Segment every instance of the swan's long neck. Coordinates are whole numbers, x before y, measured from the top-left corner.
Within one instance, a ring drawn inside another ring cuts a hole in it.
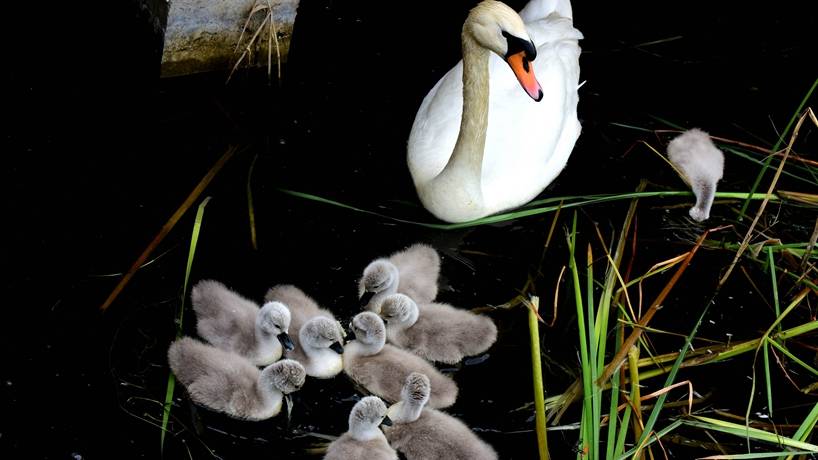
[[[385,333],[384,337],[378,340],[373,343],[365,343],[358,339],[354,340],[346,346],[351,347],[350,353],[356,353],[361,356],[371,356],[377,354],[381,352],[385,345]]]
[[[410,423],[416,421],[419,417],[426,402],[422,403],[411,399],[409,400],[402,400],[390,407],[388,411],[388,415],[393,422],[398,423]]]
[[[489,51],[477,43],[468,31],[464,30],[462,38],[463,52],[463,109],[459,134],[452,156],[446,168],[457,167],[479,182],[480,177],[488,123],[489,95]]]
[[[463,194],[455,201],[464,203],[463,213],[466,220],[481,212],[483,205],[481,179],[483,158],[488,124],[489,94],[489,50],[477,43],[466,26],[462,35],[463,57],[463,107],[459,134],[452,154],[446,166],[434,180],[441,188],[449,193]]]
[[[357,422],[355,423],[350,423],[349,430],[350,435],[355,439],[361,441],[368,441],[379,438],[385,438],[383,432],[379,429],[378,425],[373,425],[370,423]]]
[[[257,408],[259,418],[269,417],[269,414],[277,413],[281,406],[283,399],[283,394],[280,388],[276,387],[275,380],[273,375],[274,371],[272,366],[269,366],[260,372],[257,384],[257,394],[261,401],[261,407]]]
[[[405,329],[410,327],[414,325],[417,321],[419,317],[419,306],[415,305],[410,307],[406,319],[398,322],[396,326],[401,329]]]
[[[259,319],[257,319],[255,329],[255,352],[257,360],[261,362],[263,366],[274,363],[281,355],[281,346],[277,337],[271,333],[264,330]]]

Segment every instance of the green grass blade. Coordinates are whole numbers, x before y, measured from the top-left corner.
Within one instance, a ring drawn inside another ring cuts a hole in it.
[[[535,418],[536,430],[540,460],[547,460],[550,458],[548,449],[546,427],[543,378],[542,373],[540,344],[539,331],[539,325],[535,309],[538,310],[539,306],[539,301],[538,297],[533,297],[531,302],[533,308],[528,308],[528,318],[532,364],[535,407]]]
[[[582,409],[581,440],[583,450],[594,448],[590,444],[593,438],[592,429],[592,417],[591,364],[589,360],[589,343],[586,333],[585,314],[583,306],[582,289],[575,258],[577,213],[574,211],[572,228],[568,237],[569,261],[569,267],[573,280],[575,302],[577,317],[582,374],[584,394]],[[592,457],[593,460],[598,457]]]
[[[783,455],[804,454],[808,454],[811,452],[805,451],[797,451],[795,452],[789,451],[783,452],[756,453],[742,454],[717,455],[705,457],[701,457],[696,460],[718,460],[725,459],[723,460],[744,459],[753,459],[770,458],[779,457]]]
[[[620,379],[616,375],[611,381],[611,388],[609,413],[608,432],[606,448],[606,460],[614,460],[618,454],[622,452],[627,431],[628,420],[630,415],[630,406],[626,407],[623,417],[623,426],[625,431],[617,436],[618,407]],[[624,328],[617,323],[615,340],[614,353],[618,351],[619,344],[624,340]],[[618,319],[621,319],[622,313],[618,311]]]
[[[207,197],[201,203],[198,208],[192,232],[185,274],[181,301],[177,321],[176,337],[179,338],[182,333],[182,329],[184,314],[186,295],[193,261],[203,218],[205,207],[212,197]],[[163,455],[165,437],[167,430],[167,426],[171,410],[174,390],[175,388],[175,377],[173,373],[169,371],[165,400],[163,407],[162,421],[160,439],[160,454]]]
[[[772,399],[773,395],[771,383],[771,376],[770,369],[768,348],[767,344],[764,344],[763,349],[764,368],[765,374],[766,392],[767,396],[768,410],[768,414],[771,418],[773,415],[773,403]]]
[[[793,436],[793,439],[800,441],[806,441],[812,432],[818,420],[818,403],[816,403],[804,421],[799,427],[799,428]],[[792,460],[793,455],[789,455],[786,460]]]
[[[807,102],[818,85],[818,78],[815,80],[807,92],[794,112],[785,128],[781,133],[775,144],[771,150],[774,152],[778,151],[795,122],[798,118]],[[772,162],[773,156],[769,156],[765,161],[750,190],[751,195],[757,190],[762,180],[764,175]],[[749,205],[749,200],[745,200],[739,212],[739,220],[744,217]]]
[[[712,297],[708,301],[690,333],[687,337],[684,344],[675,361],[665,381],[664,387],[668,387],[674,383],[677,374],[687,352],[690,348],[693,339],[696,335],[703,321],[719,291],[718,287]],[[666,392],[659,396],[645,424],[642,435],[635,445],[638,447],[645,443],[647,437],[651,432],[660,414],[668,393]]]
[[[760,429],[708,417],[698,416],[693,415],[691,419],[682,421],[685,425],[711,430],[718,431],[740,437],[749,437],[755,440],[793,448],[813,453],[818,453],[818,445],[808,443],[765,431]]]
[[[623,416],[622,420],[616,440],[616,444],[613,457],[608,457],[608,460],[611,460],[625,457],[622,453],[624,450],[624,445],[627,438],[628,428],[630,422],[630,418],[632,411],[631,406],[626,406]]]
[[[779,296],[777,282],[776,270],[776,266],[774,262],[774,251],[772,247],[767,247],[768,259],[768,265],[770,270],[772,291],[775,311],[776,317],[780,316],[780,309]],[[779,333],[781,329],[779,324]]]
[[[574,208],[635,198],[692,197],[692,192],[682,191],[633,192],[618,194],[607,194],[583,196],[559,197],[535,201],[516,211],[498,214],[463,223],[445,224],[416,221],[400,218],[353,206],[312,194],[284,189],[278,189],[283,193],[300,198],[331,205],[345,209],[378,217],[406,224],[441,230],[452,230],[508,221],[556,211],[560,209]],[[739,192],[716,192],[716,198],[723,199],[739,199],[762,200],[766,198],[766,193],[759,193],[752,195]],[[547,202],[557,202],[558,204],[549,206],[535,207]],[[777,195],[772,194],[769,201],[781,201]]]
[[[758,165],[763,166],[768,159],[772,158],[772,156],[764,156],[760,159],[754,157],[739,149],[726,146],[721,146],[724,151],[751,162]],[[793,173],[792,171],[784,170],[782,174],[800,182],[812,185],[817,181],[811,177],[806,177]],[[790,169],[800,170],[807,173],[811,176],[815,175],[812,168],[797,166],[799,165],[791,165]]]
[[[814,375],[818,376],[818,371],[799,358],[793,354],[782,345],[775,340],[768,338],[767,342],[772,345],[784,354],[794,362],[798,364],[805,369]]]
[[[593,256],[590,243],[588,244],[587,251],[586,282],[586,304],[588,319],[589,349],[589,354],[588,361],[591,374],[591,382],[595,382],[598,375],[599,369],[596,356],[600,341],[605,341],[607,331],[600,332],[596,330],[595,319],[593,291],[594,284],[593,271]],[[597,385],[592,385],[591,404],[592,409],[591,421],[591,427],[592,441],[589,454],[591,459],[599,459],[599,447],[601,412],[601,387]]]
[[[646,425],[643,435],[643,438],[650,435],[650,438],[645,441],[637,444],[638,445],[618,457],[621,460],[635,454],[637,452],[639,445],[643,449],[660,439],[667,434],[681,426],[683,422],[681,420],[677,420],[672,423],[655,434],[650,434],[651,432]]]

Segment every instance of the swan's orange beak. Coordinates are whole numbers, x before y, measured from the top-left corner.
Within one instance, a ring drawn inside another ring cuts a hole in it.
[[[535,76],[531,63],[528,59],[525,51],[521,51],[507,56],[506,60],[523,88],[531,98],[538,102],[542,99],[543,95],[542,89]]]

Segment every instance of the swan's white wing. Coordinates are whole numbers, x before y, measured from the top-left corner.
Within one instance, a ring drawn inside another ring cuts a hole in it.
[[[453,151],[459,131],[459,127],[462,113],[462,80],[463,64],[461,60],[441,78],[424,99],[416,115],[408,142],[408,153],[407,160],[410,171],[416,185],[428,182],[435,177],[442,171]]]
[[[543,90],[543,99],[539,102],[533,101],[520,87],[515,76],[503,59],[492,54],[490,62],[490,108],[482,177],[485,206],[499,210],[520,205],[537,196],[564,168],[579,133],[579,125],[576,117],[579,49],[576,41],[582,36],[572,25],[570,19],[552,16],[526,25],[538,51],[537,57],[533,62],[534,72]]]
[[[528,4],[518,13],[526,24],[540,20],[549,16],[553,13],[566,18],[573,18],[571,0],[530,0]]]

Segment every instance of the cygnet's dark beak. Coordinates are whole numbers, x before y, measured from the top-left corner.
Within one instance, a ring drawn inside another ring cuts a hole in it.
[[[294,348],[294,344],[291,339],[289,335],[285,332],[280,333],[276,336],[286,350],[293,350]]]
[[[387,416],[385,416],[381,423],[383,425],[388,426],[392,426],[393,424],[392,420]]]
[[[330,349],[334,351],[339,354],[343,354],[344,351],[343,346],[341,343],[336,341],[330,345]]]
[[[361,307],[365,307],[368,305],[375,294],[375,292],[369,291],[365,291],[361,297],[360,300],[360,305]]]

